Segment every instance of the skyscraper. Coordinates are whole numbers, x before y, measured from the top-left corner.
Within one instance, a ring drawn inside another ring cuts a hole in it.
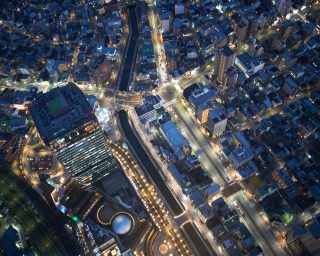
[[[217,50],[214,62],[214,75],[224,86],[226,82],[226,71],[231,67],[234,65],[235,58],[235,54],[234,53],[229,47],[225,46]]]
[[[46,93],[39,93],[31,104],[29,108],[31,114],[42,139],[48,147],[50,147],[55,155],[60,161],[66,170],[74,176],[78,181],[84,185],[89,185],[99,180],[118,168],[117,163],[106,141],[103,133],[95,115],[84,95],[80,89],[74,84],[70,83],[65,86],[55,88]]]

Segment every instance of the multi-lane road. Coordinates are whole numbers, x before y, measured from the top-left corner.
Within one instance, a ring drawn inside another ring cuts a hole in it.
[[[188,140],[193,142],[199,150],[199,156],[201,160],[205,165],[206,168],[211,175],[215,182],[221,185],[225,185],[233,179],[228,176],[225,168],[220,159],[216,155],[210,143],[200,130],[196,122],[190,115],[181,105],[176,99],[180,96],[185,88],[198,80],[211,69],[212,71],[212,65],[207,65],[198,70],[193,72],[192,76],[188,78],[182,76],[179,80],[162,83],[158,92],[166,102],[171,102],[165,106],[168,107],[173,105],[173,109],[176,114],[182,121],[182,123],[178,125]],[[241,206],[247,217],[244,221],[247,225],[263,249],[266,255],[286,255],[286,252],[278,246],[276,239],[272,233],[267,227],[253,204],[249,202],[247,198],[243,197],[238,202]],[[159,45],[159,41],[156,41],[154,47],[156,48],[163,49],[163,46]],[[157,23],[153,13],[151,23]],[[161,56],[159,53],[157,64],[162,62]]]
[[[233,179],[227,173],[226,169],[217,156],[208,140],[200,130],[196,121],[187,112],[178,101],[173,107],[174,113],[178,116],[181,121],[178,125],[180,129],[184,132],[187,139],[192,142],[192,144],[196,146],[198,150],[201,162],[204,163],[206,169],[214,180],[217,183],[223,186],[230,182]],[[253,204],[249,202],[247,198],[241,197],[238,202],[247,217],[242,220],[246,223],[249,229],[250,229],[266,255],[286,255],[286,252],[279,247],[275,237],[265,224],[264,221]]]

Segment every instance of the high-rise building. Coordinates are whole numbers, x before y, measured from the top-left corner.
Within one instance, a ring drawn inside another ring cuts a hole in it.
[[[226,72],[228,69],[234,65],[235,57],[235,53],[228,47],[227,46],[220,48],[216,53],[216,54],[214,62],[214,76],[221,82],[223,82],[225,80]]]
[[[291,4],[291,0],[276,0],[276,11],[277,11],[279,15],[284,16],[287,14],[290,8]]]
[[[73,175],[78,181],[84,185],[89,185],[99,180],[118,168],[117,163],[107,143],[103,132],[92,109],[81,90],[74,84],[70,83],[65,86],[55,88],[46,93],[39,93],[29,107],[30,112],[41,137],[44,142],[53,152],[67,171]]]

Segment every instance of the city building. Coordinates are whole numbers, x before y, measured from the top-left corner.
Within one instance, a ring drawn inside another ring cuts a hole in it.
[[[249,162],[254,156],[251,150],[246,147],[245,147],[242,146],[235,149],[230,153],[229,158],[229,159],[233,165],[237,168]]]
[[[235,63],[239,68],[248,78],[250,77],[259,71],[263,69],[265,63],[261,60],[257,58],[253,58],[247,53],[243,53],[236,57]]]
[[[156,120],[160,113],[164,111],[163,106],[163,101],[159,95],[154,95],[156,96],[151,95],[153,96],[147,96],[143,98],[143,104],[140,106],[136,106],[135,109],[137,115],[141,124],[145,126],[145,128],[148,128],[152,126],[149,124]]]
[[[248,24],[242,21],[238,20],[233,23],[233,29],[235,30],[237,37],[240,42],[244,41],[246,38],[247,31],[248,25]]]
[[[235,57],[235,53],[227,46],[226,46],[217,50],[215,57],[214,64],[214,76],[224,85],[225,85],[226,79],[226,71],[231,67],[234,65]]]
[[[204,197],[209,201],[210,201],[215,197],[217,197],[220,193],[221,188],[220,185],[214,183],[212,184],[211,184],[204,188],[203,191]]]
[[[205,203],[205,201],[199,189],[195,186],[185,189],[185,193],[187,197],[190,201],[191,204],[196,208]]]
[[[186,175],[181,173],[176,167],[175,165],[170,165],[169,168],[171,174],[177,183],[180,187],[182,189],[184,189],[191,185],[191,183],[187,176]]]
[[[165,11],[160,14],[160,18],[162,33],[166,34],[170,32],[172,20],[172,17],[170,13]]]
[[[211,111],[209,112],[208,119],[206,126],[208,130],[212,136],[213,137],[219,136],[221,134],[225,131],[227,123],[227,119],[228,120],[224,112],[224,110],[220,107],[213,107]]]
[[[20,170],[27,182],[31,180],[25,167],[54,188],[53,197],[56,208],[71,219],[65,226],[70,234],[86,255],[131,256],[135,253],[174,255],[182,254],[259,256],[263,254],[320,255],[320,142],[320,120],[319,116],[320,96],[320,68],[319,1],[313,0],[255,0],[156,1],[156,6],[149,6],[145,0],[126,0],[127,7],[115,0],[73,1],[2,1],[5,8],[0,8],[0,163],[13,163],[12,168]],[[131,167],[136,167],[132,160],[128,173],[119,169],[104,138],[115,124],[120,127],[122,137],[116,132],[111,136],[118,144],[110,146],[116,151],[122,146],[118,160],[123,163],[129,145],[152,177],[140,179]],[[0,254],[29,254],[26,250],[15,252],[15,247],[24,248],[24,243],[17,240],[10,224],[3,226],[0,220]],[[160,175],[180,197],[176,207],[165,187],[151,169],[150,153],[162,168]],[[52,151],[47,155],[38,147],[24,147],[38,140],[38,136],[27,136],[31,123],[30,112],[44,142]],[[171,228],[181,224],[182,218],[172,218],[182,213],[183,207],[194,230],[181,229],[187,234],[180,242]],[[108,109],[98,108],[97,96],[101,105],[124,110],[119,116],[121,122],[114,122]],[[12,213],[11,205],[0,202],[0,214],[10,221]],[[85,91],[95,95],[87,96],[90,107],[79,90],[70,85],[58,88],[71,80]],[[59,158],[67,171],[58,177],[53,164]],[[127,121],[129,117],[139,132],[134,137]],[[197,233],[208,249],[214,250],[206,254],[197,238]],[[175,100],[183,89],[182,109]],[[133,88],[131,92],[116,92],[116,82],[122,89]],[[14,239],[1,234],[9,226]],[[43,196],[53,189],[42,183]],[[202,132],[219,138],[203,140]],[[267,230],[276,235],[258,238]],[[87,189],[74,178],[86,185],[94,183],[94,188]],[[134,106],[135,111],[125,115],[128,106]],[[153,186],[158,186],[159,197],[154,195]],[[165,197],[170,199],[168,205],[160,199]],[[145,138],[150,142],[147,148],[143,146]],[[28,155],[31,151],[37,153],[39,148],[40,155]],[[53,180],[60,181],[57,185],[49,184]],[[167,222],[160,213],[167,213]],[[139,135],[142,148],[137,145]],[[220,186],[215,184],[222,177]],[[194,115],[191,119],[184,115]]]
[[[209,103],[207,102],[203,102],[205,103],[201,103],[198,107],[197,116],[196,116],[198,120],[199,120],[202,125],[206,124],[208,120],[209,112],[211,108]]]
[[[33,119],[42,139],[48,147],[50,147],[55,155],[63,165],[66,171],[70,172],[80,182],[85,185],[89,185],[101,179],[106,176],[111,172],[117,170],[118,166],[108,146],[103,132],[93,111],[81,90],[74,84],[70,83],[65,86],[55,88],[46,93],[39,93],[29,108]]]
[[[215,90],[212,88],[214,87],[204,86],[206,87],[201,87],[192,91],[191,95],[188,97],[188,101],[193,109],[196,114],[199,110],[199,105],[203,104],[212,100],[215,96]]]
[[[174,125],[172,121],[168,121],[160,126],[160,130],[171,148],[176,156],[179,160],[183,159],[185,156],[191,153],[191,148],[186,140],[175,125]]]
[[[201,221],[207,225],[209,224],[210,220],[214,217],[214,213],[212,208],[210,207],[208,203],[205,203],[201,205],[197,208],[197,213],[200,218]]]

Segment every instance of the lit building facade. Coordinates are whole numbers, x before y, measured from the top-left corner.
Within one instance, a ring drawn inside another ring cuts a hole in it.
[[[206,123],[207,128],[212,136],[213,137],[219,136],[225,131],[227,123],[227,118],[224,113],[224,110],[220,107],[213,107],[213,109],[209,112],[207,124]]]
[[[235,58],[235,54],[229,47],[225,46],[225,47],[219,49],[216,54],[214,62],[214,75],[224,86],[226,83],[226,71],[231,67],[234,65]]]
[[[113,171],[117,170],[118,166],[116,161],[112,154],[111,150],[106,142],[104,134],[93,111],[81,90],[75,85],[70,83],[63,87],[55,88],[46,93],[39,93],[30,106],[30,112],[41,137],[47,146],[49,146],[67,171],[77,179],[82,185],[89,185],[98,181]]]
[[[201,103],[198,108],[197,114],[197,118],[203,126],[204,125],[207,123],[208,119],[208,117],[210,109],[210,104],[207,102],[203,102],[205,103]]]

